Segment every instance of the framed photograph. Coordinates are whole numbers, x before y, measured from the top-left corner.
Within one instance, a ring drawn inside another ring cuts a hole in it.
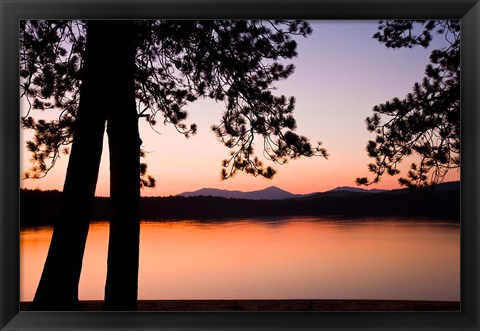
[[[479,330],[479,127],[479,80],[480,5],[477,0],[404,2],[400,1],[183,1],[0,1],[1,30],[1,173],[1,233],[0,330],[48,329],[269,330],[408,329]]]

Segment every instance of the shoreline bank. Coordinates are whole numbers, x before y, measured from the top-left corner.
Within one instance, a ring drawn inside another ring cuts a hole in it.
[[[316,300],[311,300],[300,299],[296,300],[138,300],[138,311],[251,311],[331,311],[434,311],[460,311],[460,301],[428,301],[406,300],[330,300],[326,299]],[[103,300],[86,300],[80,301],[83,311],[103,311]],[[31,302],[20,302],[20,311],[27,311]]]

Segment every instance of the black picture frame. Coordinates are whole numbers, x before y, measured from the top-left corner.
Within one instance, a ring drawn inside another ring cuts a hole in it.
[[[480,330],[479,305],[479,243],[480,238],[479,215],[480,107],[479,103],[480,81],[480,5],[478,0],[377,0],[373,1],[353,0],[298,0],[197,0],[123,0],[118,1],[60,0],[0,0],[0,161],[0,330],[81,330],[85,329],[98,330],[108,329],[121,330],[301,330],[425,330]],[[19,312],[19,110],[18,39],[19,19],[82,19],[175,18],[223,18],[234,19],[257,18],[348,19],[462,19],[461,64],[462,68],[461,85],[462,101],[461,135],[462,148],[461,191],[461,312],[243,312]]]

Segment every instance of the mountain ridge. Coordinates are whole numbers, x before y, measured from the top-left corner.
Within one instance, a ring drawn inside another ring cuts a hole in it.
[[[229,198],[240,199],[263,200],[261,199],[270,200],[278,200],[291,198],[298,197],[299,195],[291,193],[275,186],[270,186],[266,188],[261,190],[243,192],[238,190],[228,190],[212,188],[203,188],[195,191],[189,192],[184,192],[177,195],[178,196],[186,197],[201,196],[207,196]]]
[[[332,194],[371,194],[386,193],[390,192],[395,193],[408,192],[408,188],[388,190],[384,189],[366,189],[357,187],[345,186],[340,186],[330,190],[322,192],[314,192],[306,194],[295,194],[287,191],[275,186],[270,186],[260,190],[251,191],[229,190],[213,188],[204,188],[194,191],[183,192],[175,196],[188,197],[203,196],[229,198],[238,199],[261,200],[280,200],[285,199],[300,198],[319,195]],[[452,181],[454,182],[449,182],[438,184],[436,190],[442,191],[446,190],[457,189],[461,186],[459,181]]]

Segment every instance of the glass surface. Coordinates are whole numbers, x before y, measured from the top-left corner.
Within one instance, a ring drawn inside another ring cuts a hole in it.
[[[140,244],[139,299],[374,299],[460,301],[460,225],[455,223],[421,220],[384,219],[340,220],[325,218],[287,218],[280,220],[249,220],[203,223],[192,221],[162,222],[142,222]],[[103,300],[106,274],[108,236],[108,222],[91,223],[80,283],[79,300]],[[52,227],[21,229],[21,301],[31,301],[40,277],[51,237]]]

